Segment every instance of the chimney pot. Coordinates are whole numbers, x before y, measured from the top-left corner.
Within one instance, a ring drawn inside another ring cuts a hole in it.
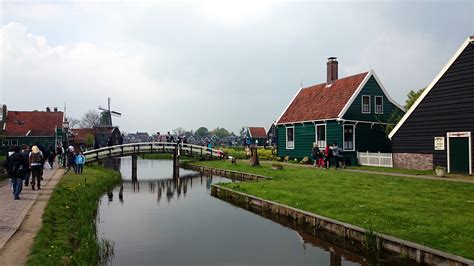
[[[58,107],[54,107],[54,112],[57,112],[58,111]]]
[[[50,107],[46,107],[46,112],[50,112],[50,110],[51,112]]]
[[[327,67],[327,83],[328,85],[333,83],[334,81],[338,79],[338,64],[337,57],[330,57],[328,58]]]

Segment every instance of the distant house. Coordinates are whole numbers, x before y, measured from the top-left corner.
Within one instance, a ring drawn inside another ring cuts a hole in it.
[[[266,131],[264,127],[246,127],[245,130],[245,144],[248,145],[253,144],[257,144],[262,147],[265,143],[267,139],[267,135]]]
[[[53,112],[49,107],[44,111],[17,111],[7,110],[6,105],[2,110],[2,115],[5,121],[3,124],[4,134],[1,145],[5,148],[14,145],[20,145],[24,144],[33,145],[38,143],[44,147],[51,145],[55,147],[56,143],[62,143],[62,125],[64,117],[63,112],[59,112],[55,107]]]
[[[446,166],[449,173],[455,173],[472,174],[474,170],[474,144],[472,140],[474,132],[474,36],[466,39],[462,45],[425,90],[389,135],[393,144],[393,158],[395,167],[419,169],[432,169],[436,166]]]
[[[385,152],[391,152],[391,143],[386,135],[385,130],[391,115],[395,112],[403,113],[403,109],[391,98],[373,70],[340,79],[338,77],[338,63],[335,57],[330,57],[327,63],[327,82],[300,89],[277,120],[278,148],[278,156],[282,157],[287,156],[294,158],[310,157],[313,145],[316,142],[320,148],[337,143],[344,151],[344,156],[351,159],[351,163],[356,163],[356,151]]]
[[[151,137],[150,136],[148,133],[144,132],[137,132],[135,135],[135,137],[138,143],[139,142],[149,142]]]
[[[114,145],[118,145],[123,143],[123,138],[120,131],[118,127],[96,127],[98,128],[94,128],[95,132],[95,141],[94,139],[95,145],[94,143],[95,148],[105,147]]]
[[[275,123],[272,123],[272,124],[268,130],[267,133],[267,139],[269,140],[269,144],[272,145],[276,145],[277,143],[277,136],[278,138],[277,131],[277,127]]]
[[[68,140],[71,144],[88,147],[89,146],[93,147],[94,146],[95,134],[95,130],[91,128],[74,128],[69,130],[70,134]],[[93,142],[91,143],[86,143],[90,140],[89,139]]]

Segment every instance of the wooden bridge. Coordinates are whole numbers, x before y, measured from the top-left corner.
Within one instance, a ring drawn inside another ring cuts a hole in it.
[[[106,159],[113,158],[131,156],[132,160],[132,180],[137,180],[137,155],[158,153],[165,154],[172,154],[173,164],[173,177],[179,177],[179,160],[180,156],[198,157],[201,159],[205,159],[222,158],[224,154],[222,151],[201,146],[181,143],[163,142],[145,142],[141,143],[135,143],[110,146],[98,149],[86,151],[84,154],[87,163],[99,162]]]
[[[110,146],[84,152],[84,154],[87,163],[90,163],[100,161],[104,159],[110,158],[130,156],[145,154],[159,153],[166,154],[171,154],[175,157],[184,156],[196,157],[213,159],[214,158],[221,158],[224,153],[219,150],[197,145],[177,143],[167,142],[145,142],[141,143],[134,143]]]

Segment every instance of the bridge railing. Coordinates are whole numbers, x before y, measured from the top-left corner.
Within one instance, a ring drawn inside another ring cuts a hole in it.
[[[209,149],[211,148],[196,145],[166,142],[143,142],[141,143],[132,143],[105,147],[84,152],[84,156],[86,157],[86,161],[90,162],[99,160],[110,157],[122,157],[126,156],[150,153],[166,153],[173,154],[177,149],[178,155],[199,156],[208,157],[206,156],[219,157],[224,153],[217,149]]]

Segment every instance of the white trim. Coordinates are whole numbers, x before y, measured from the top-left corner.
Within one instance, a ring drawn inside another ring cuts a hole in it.
[[[286,149],[290,149],[291,150],[295,149],[295,127],[293,126],[288,126],[290,127],[285,127],[285,141]],[[293,129],[293,147],[288,147],[288,129],[291,128]]]
[[[367,121],[351,120],[341,119],[337,119],[337,121],[348,122],[358,123],[375,124],[386,125],[390,125],[390,123],[376,122],[371,121]]]
[[[371,114],[371,96],[369,95],[362,95],[361,98],[361,113],[364,114]],[[364,98],[367,98],[368,96],[369,100],[368,112],[364,112]]]
[[[325,128],[325,138],[324,143],[325,141],[326,145],[324,145],[325,148],[327,144],[327,123],[323,123],[325,124],[314,124],[315,128],[315,141],[318,145],[319,148],[318,137],[318,132],[317,127],[320,126],[324,126]]]
[[[278,123],[282,117],[286,112],[290,106],[302,90],[303,88],[302,86],[294,96],[287,106],[286,107],[282,113],[277,120],[277,125]]]
[[[455,133],[459,133],[466,134],[466,136],[459,136],[462,137],[466,137],[468,138],[469,158],[469,175],[472,175],[473,170],[472,163],[472,147],[471,132],[447,132],[447,157],[447,169],[449,174],[451,172],[450,165],[450,144],[449,139],[459,137],[457,136],[451,136],[451,134]]]
[[[325,122],[331,120],[336,120],[339,118],[328,118],[326,119],[310,120],[305,121],[291,122],[276,124],[278,126],[290,125],[307,123],[321,122]]]
[[[426,96],[431,90],[438,82],[451,66],[464,50],[468,46],[472,39],[468,37],[447,63],[438,74],[426,88],[423,92],[411,107],[405,114],[399,122],[395,127],[390,133],[388,137],[392,139],[395,134],[409,117],[423,100]]]
[[[374,108],[375,106],[374,113],[377,114],[383,114],[384,112],[383,105],[383,101],[384,97],[382,96],[374,96]],[[377,98],[380,98],[381,100],[381,112],[377,112]]]
[[[354,124],[343,124],[343,144],[342,142],[343,151],[354,151],[356,150],[355,145],[356,147],[355,132],[356,134],[355,129],[356,125]],[[353,129],[353,135],[352,133],[353,141],[353,149],[349,150],[346,150],[345,147],[345,134],[344,127],[346,127],[347,126],[351,126]]]
[[[25,136],[29,136],[30,132],[31,134],[31,128],[26,134]],[[56,133],[56,128],[55,131]]]
[[[338,118],[342,118],[345,114],[346,112],[352,104],[357,97],[357,96],[362,89],[368,81],[372,73],[372,71],[369,71],[357,88],[349,100],[341,111],[338,116]]]
[[[370,78],[372,76],[373,76],[381,89],[389,101],[390,102],[399,108],[403,111],[404,109],[401,105],[391,98],[387,91],[378,77],[375,72],[375,70],[371,69],[368,73],[367,75],[353,94],[349,100],[341,111],[338,116],[339,118],[343,118],[343,117],[349,108],[355,100],[360,92],[366,84]]]
[[[399,104],[392,98],[391,97],[388,93],[383,84],[378,77],[374,70],[372,70],[372,74],[388,100],[390,102],[400,109],[402,111],[404,111],[404,107]]]

